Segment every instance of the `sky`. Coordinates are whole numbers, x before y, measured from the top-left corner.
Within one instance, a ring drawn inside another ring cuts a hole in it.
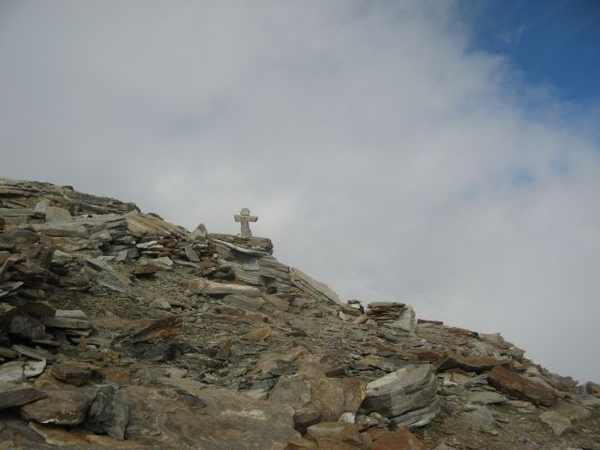
[[[143,210],[192,230],[203,222],[210,232],[239,233],[232,216],[245,206],[260,219],[251,225],[254,235],[272,238],[279,261],[299,268],[333,288],[345,300],[405,302],[414,306],[418,317],[488,333],[498,332],[526,352],[526,356],[555,373],[600,382],[600,326],[600,8],[598,0],[509,0],[295,1],[149,1],[107,2],[3,0],[0,11],[0,176],[65,184],[81,191],[135,202]]]

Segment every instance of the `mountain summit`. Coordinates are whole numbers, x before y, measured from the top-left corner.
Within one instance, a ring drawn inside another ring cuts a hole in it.
[[[274,257],[270,239],[252,236],[248,223],[256,220],[245,207],[236,219],[243,226],[241,235],[209,233],[203,224],[192,232],[142,211],[134,204],[77,192],[72,187],[0,178],[0,449],[51,449],[64,446],[74,449],[328,449],[332,450],[457,449],[600,449],[600,385],[553,374],[526,358],[525,353],[498,334],[485,334],[446,325],[440,321],[418,319],[411,306],[400,302],[362,304],[357,300],[342,301],[330,288],[298,269],[283,264]]]

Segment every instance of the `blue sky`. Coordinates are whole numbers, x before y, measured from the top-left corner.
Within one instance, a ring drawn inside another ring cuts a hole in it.
[[[598,1],[480,0],[317,1],[243,0],[84,2],[77,0],[4,0],[0,8],[0,176],[72,185],[77,190],[136,202],[141,208],[192,230],[202,221],[210,232],[238,233],[233,215],[246,206],[259,218],[251,230],[274,241],[275,257],[330,285],[344,299],[408,302],[419,316],[484,332],[498,332],[527,351],[530,358],[559,373],[600,382],[600,362],[572,350],[585,343],[600,342],[600,277],[600,98],[598,94]]]
[[[485,51],[506,56],[529,85],[546,85],[553,88],[553,94],[563,101],[568,101],[588,106],[596,104],[600,101],[600,2],[596,0],[529,0],[525,1],[495,0],[468,0],[462,3],[461,12],[474,35],[471,44],[473,50]]]

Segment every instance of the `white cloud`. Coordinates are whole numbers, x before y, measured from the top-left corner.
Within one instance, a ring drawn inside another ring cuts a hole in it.
[[[600,222],[598,140],[585,125],[586,115],[568,124],[555,100],[533,93],[538,108],[533,115],[516,97],[529,95],[505,59],[483,53],[466,53],[467,34],[450,2],[355,3],[341,2],[98,2],[7,2],[0,27],[0,77],[0,140],[3,176],[73,184],[79,190],[137,202],[141,207],[191,229],[203,221],[210,231],[238,232],[232,216],[244,206],[260,217],[253,232],[273,238],[278,259],[299,267],[331,285],[346,298],[414,302],[418,315],[484,331],[500,331],[552,370],[600,381],[600,366],[564,349],[600,339],[591,317],[598,317],[599,282],[592,271],[600,265]],[[548,104],[552,112],[541,116],[539,106]]]

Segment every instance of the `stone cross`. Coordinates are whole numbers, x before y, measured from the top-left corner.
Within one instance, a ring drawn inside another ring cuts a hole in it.
[[[239,214],[235,214],[234,217],[235,221],[241,223],[241,238],[248,238],[253,237],[249,226],[249,222],[256,222],[258,219],[258,217],[250,215],[250,210],[247,208],[242,208]]]

